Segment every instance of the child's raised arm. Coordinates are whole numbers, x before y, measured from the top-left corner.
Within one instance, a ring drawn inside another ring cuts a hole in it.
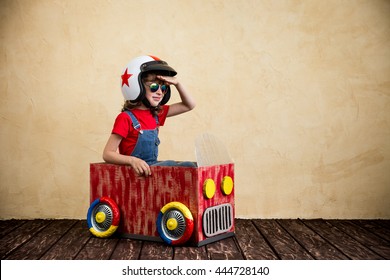
[[[181,102],[180,102],[170,105],[169,111],[167,115],[167,117],[175,116],[189,111],[193,109],[195,107],[196,103],[194,99],[189,93],[184,86],[180,83],[176,77],[166,76],[157,76],[157,78],[169,85],[174,85],[178,91],[181,99]]]

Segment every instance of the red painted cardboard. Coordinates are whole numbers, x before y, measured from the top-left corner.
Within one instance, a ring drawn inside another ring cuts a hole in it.
[[[231,236],[234,232],[234,187],[231,195],[223,195],[221,188],[221,184],[224,177],[229,176],[234,180],[234,163],[202,167],[158,166],[151,166],[152,175],[148,177],[142,177],[137,175],[130,166],[101,163],[90,163],[90,199],[91,203],[96,199],[106,195],[116,202],[119,208],[121,217],[118,229],[118,233],[128,237],[149,240],[161,240],[158,234],[156,223],[157,217],[161,209],[165,204],[175,201],[183,203],[191,211],[194,221],[194,230],[190,242],[199,246],[214,241]],[[208,207],[229,203],[233,208],[233,225],[231,229],[222,234],[210,238],[206,237],[203,228],[203,214]],[[215,194],[210,200],[203,195],[203,184],[208,179],[213,179],[216,186]]]

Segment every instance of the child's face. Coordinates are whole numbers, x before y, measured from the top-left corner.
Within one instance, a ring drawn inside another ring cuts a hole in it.
[[[163,98],[165,93],[166,93],[168,87],[162,81],[157,78],[157,75],[153,74],[148,74],[143,80],[144,85],[145,87],[146,93],[145,97],[149,102],[152,107],[156,107],[160,103]]]

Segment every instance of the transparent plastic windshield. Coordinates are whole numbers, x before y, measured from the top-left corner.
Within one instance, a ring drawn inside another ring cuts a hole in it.
[[[213,135],[206,133],[203,134],[198,136],[195,141],[195,151],[196,155],[197,163],[199,167],[216,165],[233,163],[225,146],[222,141],[218,139]]]

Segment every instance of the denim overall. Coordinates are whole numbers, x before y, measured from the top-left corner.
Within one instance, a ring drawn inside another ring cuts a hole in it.
[[[158,131],[159,123],[158,118],[159,117],[155,116],[156,123],[157,125],[156,129],[150,130],[142,130],[139,122],[136,118],[133,113],[129,111],[124,111],[128,114],[132,121],[134,129],[139,132],[138,140],[134,149],[131,155],[132,156],[142,159],[149,165],[172,166],[193,167],[197,167],[196,163],[188,161],[178,162],[171,160],[157,162],[158,153],[158,146],[160,143],[158,136]]]
[[[138,158],[143,159],[147,164],[152,165],[157,163],[158,151],[158,146],[160,143],[158,136],[158,129],[159,123],[157,115],[155,118],[157,126],[155,129],[149,130],[142,130],[139,122],[132,112],[128,111],[124,111],[128,114],[132,121],[134,129],[139,132],[138,140],[135,147],[131,155]]]

